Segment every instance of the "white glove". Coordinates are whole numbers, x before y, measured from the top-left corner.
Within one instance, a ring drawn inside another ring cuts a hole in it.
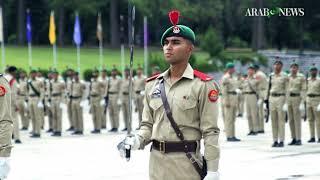
[[[86,103],[86,101],[81,101],[80,103],[80,107],[85,107]]]
[[[145,93],[145,91],[141,91],[140,94],[140,95],[144,95]]]
[[[0,178],[1,180],[6,178],[10,170],[9,159],[5,157],[0,157]]]
[[[25,103],[23,104],[25,109],[29,108],[28,107],[28,106],[27,102],[23,102]]]
[[[237,89],[235,90],[238,95],[242,93],[243,92],[239,89]]]
[[[61,109],[65,108],[67,106],[63,103],[60,103],[59,106]]]
[[[262,104],[263,100],[261,99],[260,98],[257,102],[257,105],[260,106]]]
[[[218,172],[208,171],[206,176],[205,176],[204,180],[219,180],[219,173]]]
[[[50,109],[51,105],[48,101],[47,105]]]
[[[267,108],[267,106],[264,102],[263,107],[263,109],[266,110]]]
[[[102,106],[105,106],[105,100],[103,98],[100,102],[101,107]]]
[[[122,105],[122,103],[121,99],[118,99],[117,102],[118,105]]]
[[[138,150],[140,146],[140,141],[138,137],[139,136],[134,135],[136,136],[130,136],[132,137],[127,136],[124,141],[125,145],[130,145],[132,150]]]
[[[283,111],[286,112],[288,111],[288,105],[289,104],[285,103],[282,108]]]
[[[320,112],[320,103],[317,107],[317,111]]]
[[[300,103],[299,108],[300,111],[305,111],[305,108],[304,103]]]
[[[43,108],[44,106],[42,102],[40,100],[37,105],[38,108]]]

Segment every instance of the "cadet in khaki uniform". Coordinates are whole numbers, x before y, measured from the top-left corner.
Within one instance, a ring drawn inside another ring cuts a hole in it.
[[[90,132],[93,133],[99,133],[101,132],[101,128],[102,110],[101,102],[103,99],[104,91],[105,89],[104,84],[97,79],[99,74],[99,73],[96,69],[92,74],[92,78],[93,78],[90,84],[89,91],[92,116],[93,123],[94,127],[93,131]]]
[[[32,133],[31,137],[34,138],[38,138],[40,137],[42,121],[41,111],[43,111],[43,104],[42,102],[44,94],[44,85],[42,81],[36,79],[37,73],[37,71],[33,70],[31,70],[30,74],[30,78],[31,78],[28,82],[27,86],[28,90],[28,95],[30,112],[32,123]]]
[[[216,83],[207,75],[193,69],[188,63],[191,54],[194,48],[193,44],[195,37],[193,31],[189,28],[183,25],[177,25],[170,28],[163,34],[161,42],[166,60],[170,64],[170,68],[162,74],[152,77],[147,80],[145,97],[144,102],[143,118],[139,132],[133,137],[127,137],[124,141],[124,145],[131,145],[131,149],[142,149],[152,141],[152,149],[150,154],[149,173],[149,180],[173,179],[178,180],[200,180],[200,176],[196,169],[192,164],[191,161],[197,164],[201,167],[201,158],[199,142],[203,137],[204,141],[204,154],[207,164],[207,174],[204,179],[207,180],[219,180],[218,172],[219,150],[218,144],[219,128],[217,127],[218,109],[217,99],[219,94]],[[163,82],[169,106],[172,112],[173,118],[184,137],[191,160],[186,157],[185,148],[185,144],[180,141],[171,125],[165,112],[164,104],[162,104],[160,87]]]
[[[17,83],[15,77],[16,77],[17,69],[17,68],[13,66],[9,66],[6,70],[6,74],[4,76],[7,80],[9,83],[11,90],[11,111],[13,123],[13,135],[15,142],[15,143],[20,144],[21,142],[20,137],[18,112],[19,110],[17,104]]]
[[[104,88],[104,91],[103,89],[104,95],[105,100],[106,98],[106,93],[108,86],[108,81],[109,83],[107,76],[107,70],[105,69],[104,68],[101,72],[101,78],[98,80],[103,84]],[[106,113],[107,115],[107,110],[106,105],[105,103],[103,108],[102,108],[101,125],[101,129],[106,129],[107,118]],[[108,102],[103,102],[106,103]]]
[[[45,84],[46,88],[45,86],[46,92],[45,91],[46,96],[45,101],[46,113],[48,117],[48,121],[49,129],[45,132],[50,133],[54,132],[53,127],[54,129],[53,115],[51,105],[51,101],[52,97],[51,96],[52,92],[52,88],[53,74],[55,72],[51,71],[48,74],[48,78]]]
[[[11,154],[11,148],[12,150],[11,141],[13,130],[13,126],[12,115],[11,110],[12,112],[11,99],[11,91],[10,86],[8,82],[3,76],[4,75],[0,74],[0,125],[0,179],[4,179],[6,178],[8,174],[10,169],[9,162],[9,158]]]
[[[270,106],[271,122],[272,128],[273,142],[272,147],[282,147],[284,146],[285,134],[285,112],[287,109],[287,94],[288,84],[289,80],[287,74],[285,74],[282,70],[283,63],[278,58],[274,63],[274,71],[271,75],[271,80],[270,99],[269,97],[270,102]]]
[[[248,74],[247,78],[243,81],[242,85],[244,98],[246,107],[246,112],[249,128],[249,134],[247,135],[256,135],[258,131],[259,127],[258,126],[258,116],[257,118],[258,108],[257,103],[259,94],[258,96],[257,92],[258,93],[257,89],[258,83],[255,77],[254,76],[254,66],[252,65],[251,64],[248,68]]]
[[[41,122],[40,125],[41,129],[44,129],[45,117],[47,112],[48,106],[47,108],[46,102],[48,98],[47,89],[46,90],[48,80],[43,76],[42,72],[38,71],[37,70],[37,75],[36,79],[41,82],[42,82],[43,86],[43,97],[41,101],[43,106],[41,111],[39,111],[40,115]]]
[[[120,99],[122,103],[121,105],[123,114],[123,119],[125,127],[124,128],[122,131],[127,131],[128,126],[129,114],[129,81],[129,75],[130,71],[127,67],[124,72],[125,73],[124,76],[123,80],[121,82],[121,89],[120,87],[121,92],[120,95]]]
[[[80,73],[76,72],[74,74],[74,80],[71,84],[72,88],[71,86],[72,91],[70,93],[70,101],[72,105],[72,116],[73,120],[75,127],[74,125],[75,131],[71,134],[78,135],[82,135],[83,133],[83,110],[81,104],[82,98],[83,100],[83,95],[85,91],[85,84],[80,82],[79,78],[79,74]]]
[[[111,128],[110,132],[117,132],[119,127],[119,107],[121,104],[121,100],[119,99],[121,91],[120,90],[121,83],[121,79],[118,79],[117,76],[117,70],[114,68],[111,73],[111,78],[109,79],[110,83],[109,81],[108,93],[107,91],[109,98],[109,117],[111,124]]]
[[[301,145],[301,113],[304,109],[304,105],[306,88],[306,81],[304,75],[298,72],[299,68],[299,65],[295,62],[294,61],[291,65],[291,72],[289,75],[289,83],[288,88],[289,94],[287,102],[288,102],[288,116],[290,128],[291,133],[292,141],[289,145]]]
[[[19,110],[19,113],[22,125],[22,129],[20,130],[27,130],[29,126],[29,118],[27,115],[28,111],[27,102],[26,104],[27,98],[27,92],[28,94],[27,87],[27,80],[25,72],[21,72],[19,76],[20,76],[19,80],[16,82],[18,82],[17,95],[17,106]]]
[[[225,130],[227,138],[227,141],[233,142],[240,141],[240,139],[236,138],[235,135],[235,125],[237,109],[238,101],[239,87],[238,88],[237,78],[233,76],[234,72],[235,72],[234,65],[233,63],[228,63],[226,66],[227,70],[228,69],[226,73],[222,78],[222,82],[221,89],[222,87],[223,100],[225,119]]]
[[[313,65],[310,69],[310,76],[308,79],[307,95],[306,99],[307,105],[307,117],[309,121],[310,132],[311,138],[308,142],[311,143],[315,142],[315,130],[317,133],[318,143],[320,143],[320,78],[317,76],[318,72],[318,68]]]
[[[138,112],[139,126],[137,129],[139,129],[141,121],[142,121],[143,102],[145,87],[145,77],[142,72],[143,72],[141,67],[140,66],[137,70],[137,75],[134,80],[134,84],[135,98],[135,111]]]
[[[265,118],[264,114],[263,101],[267,99],[268,83],[266,74],[262,71],[260,69],[259,65],[256,64],[254,65],[255,69],[255,77],[258,82],[258,89],[257,91],[259,95],[258,106],[258,132],[256,133],[264,133],[264,118]]]
[[[65,81],[66,86],[67,96],[70,96],[70,92],[73,90],[71,88],[72,80],[74,72],[72,69],[68,69],[67,71],[67,75]],[[69,131],[74,131],[74,124],[73,119],[75,118],[72,118],[72,109],[71,104],[72,104],[69,98],[68,97],[67,106],[67,110],[68,118],[70,126],[70,128],[66,130]]]
[[[62,128],[62,106],[63,98],[65,94],[65,86],[64,82],[59,81],[58,78],[59,74],[57,71],[53,71],[52,74],[53,78],[51,82],[50,83],[49,95],[51,100],[50,107],[52,113],[53,121],[53,132],[52,136],[61,136]]]

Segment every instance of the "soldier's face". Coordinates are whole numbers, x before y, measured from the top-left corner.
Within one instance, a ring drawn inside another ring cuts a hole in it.
[[[247,72],[249,76],[253,76],[254,72],[255,72],[254,69],[250,68],[249,68]]]
[[[317,70],[313,70],[311,71],[310,72],[310,73],[312,77],[316,77],[318,72]]]
[[[298,67],[296,66],[291,66],[291,72],[292,74],[296,74],[298,71]]]
[[[193,48],[193,46],[191,42],[181,37],[167,37],[164,41],[163,51],[165,59],[169,64],[177,64],[184,61],[188,61],[188,60],[191,55]]]
[[[282,69],[282,64],[278,63],[277,63],[273,65],[275,71],[280,72]]]
[[[139,76],[142,75],[142,70],[138,70],[137,73]]]

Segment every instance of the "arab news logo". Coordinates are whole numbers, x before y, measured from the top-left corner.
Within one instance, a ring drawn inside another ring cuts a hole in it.
[[[274,16],[294,17],[295,16],[304,16],[305,13],[304,8],[282,8],[277,7],[273,8],[247,8],[245,15],[246,16],[254,17],[257,16],[269,17]]]

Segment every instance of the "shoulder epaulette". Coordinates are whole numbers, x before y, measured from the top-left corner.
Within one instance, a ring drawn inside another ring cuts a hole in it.
[[[199,78],[203,81],[209,81],[213,79],[213,78],[204,73],[200,72],[201,71],[194,70],[194,75]]]
[[[145,82],[149,82],[156,79],[160,74],[156,74],[146,79]]]

